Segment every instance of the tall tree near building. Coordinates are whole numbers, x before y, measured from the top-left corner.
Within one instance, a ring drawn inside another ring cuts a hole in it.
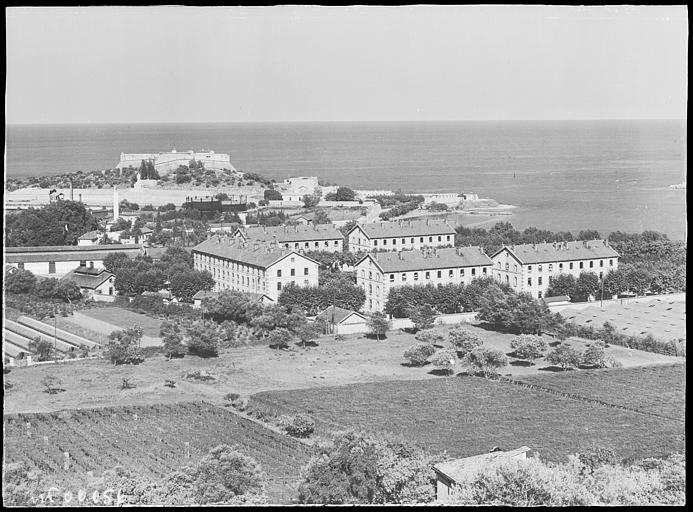
[[[370,333],[376,337],[380,341],[381,337],[385,337],[387,332],[391,327],[391,322],[383,313],[379,312],[375,312],[367,315],[367,325]]]
[[[53,246],[76,245],[78,238],[86,232],[96,230],[98,226],[98,221],[85,206],[82,202],[59,200],[39,209],[31,208],[6,215],[6,236],[5,245],[9,247],[28,246]]]

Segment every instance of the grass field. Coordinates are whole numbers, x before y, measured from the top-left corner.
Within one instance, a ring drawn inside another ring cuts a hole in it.
[[[159,337],[160,333],[160,328],[162,321],[145,315],[140,314],[118,307],[101,307],[86,309],[79,312],[86,316],[111,324],[121,329],[126,329],[138,325],[144,330],[144,336]],[[89,328],[86,324],[84,327]]]
[[[565,461],[568,455],[598,446],[611,447],[622,457],[662,456],[685,448],[684,422],[599,405],[522,387],[513,384],[467,376],[443,378],[437,380],[388,382],[317,389],[259,393],[251,398],[251,407],[261,411],[271,409],[284,413],[301,411],[311,415],[320,422],[321,431],[349,428],[394,434],[416,443],[434,453],[447,452],[449,456],[462,457],[488,452],[494,446],[511,449],[526,445],[546,460]],[[647,388],[647,381],[631,390],[634,395]]]
[[[298,469],[310,459],[309,448],[293,439],[274,432],[224,409],[198,402],[194,403],[65,411],[51,414],[24,414],[4,417],[4,462],[23,461],[44,472],[57,483],[76,484],[86,481],[88,470],[98,474],[119,464],[143,476],[161,477],[204,456],[210,449],[221,444],[237,445],[242,452],[256,459],[269,477],[268,494],[274,503],[289,503],[301,478]],[[64,467],[64,452],[69,452],[70,466],[66,471]]]
[[[566,319],[577,324],[601,328],[606,321],[614,325],[619,333],[631,336],[643,336],[650,333],[657,339],[665,341],[672,339],[686,338],[686,302],[668,301],[661,298],[646,302],[631,302],[626,304],[610,303],[602,310],[599,305],[591,306],[580,309],[566,309],[560,312]]]
[[[643,412],[665,416],[683,421],[685,417],[685,392],[686,370],[685,364],[668,366],[644,367],[613,370],[589,370],[560,374],[529,375],[517,379],[521,381],[552,389],[557,391],[574,394],[624,406]]]

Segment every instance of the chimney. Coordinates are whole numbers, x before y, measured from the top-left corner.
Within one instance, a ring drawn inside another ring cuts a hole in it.
[[[82,195],[83,194],[79,193],[79,201],[81,204],[82,200]]]

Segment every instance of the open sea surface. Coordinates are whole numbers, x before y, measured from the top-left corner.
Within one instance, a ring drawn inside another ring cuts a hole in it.
[[[210,149],[231,155],[231,161],[238,170],[255,172],[280,180],[290,176],[316,176],[333,183],[364,189],[400,189],[406,192],[474,192],[506,204],[517,205],[512,217],[497,217],[521,228],[532,226],[554,230],[597,229],[604,236],[615,230],[638,232],[649,229],[667,233],[673,239],[683,239],[686,226],[686,190],[672,190],[668,186],[686,181],[686,121],[613,121],[495,122],[329,123],[261,123],[90,125],[10,125],[6,127],[6,177],[38,176],[110,168],[118,163],[120,153]]]

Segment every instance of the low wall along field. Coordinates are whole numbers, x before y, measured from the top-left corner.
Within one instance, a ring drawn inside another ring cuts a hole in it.
[[[685,449],[684,421],[645,413],[656,409],[654,405],[641,407],[641,413],[626,407],[617,408],[509,383],[468,376],[460,376],[421,381],[398,381],[314,389],[259,393],[251,397],[250,408],[272,414],[307,413],[316,420],[316,431],[324,435],[334,430],[352,428],[392,434],[417,443],[432,453],[446,452],[453,457],[464,457],[488,452],[494,445],[508,450],[525,444],[546,460],[565,462],[570,454],[591,449],[596,445],[614,449],[619,456],[640,458],[661,456]],[[613,398],[635,408],[638,396],[644,395],[643,404],[655,404],[659,387],[652,389],[646,380],[639,380],[631,375],[620,377],[617,370],[606,370],[615,373],[612,379],[605,379],[602,393],[608,397],[610,389],[617,389],[624,378],[631,383],[630,393]],[[679,380],[679,373],[664,369],[667,374],[663,378],[672,388],[674,397],[664,395],[662,399],[673,403],[666,409],[682,407],[685,399],[685,384]],[[587,378],[588,384],[573,387],[588,395],[595,384],[589,372],[568,372],[577,381]]]
[[[300,481],[299,469],[308,461],[312,452],[309,447],[292,438],[281,435],[226,410],[203,402],[165,405],[116,407],[64,411],[46,414],[28,414],[4,415],[4,463],[24,461],[31,466],[44,472],[58,484],[78,485],[87,480],[87,471],[93,471],[95,475],[119,465],[126,467],[143,476],[157,478],[170,473],[201,458],[212,448],[221,444],[238,445],[238,450],[259,462],[269,478],[268,493],[273,503],[288,503],[295,494],[295,489]],[[67,470],[65,453],[69,453]]]

